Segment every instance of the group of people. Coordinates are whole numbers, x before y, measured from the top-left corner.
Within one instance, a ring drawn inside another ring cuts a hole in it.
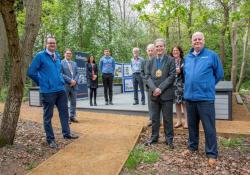
[[[76,117],[76,102],[78,86],[78,81],[79,75],[76,62],[72,60],[72,49],[66,49],[64,53],[64,58],[61,62],[61,58],[56,49],[56,41],[55,37],[48,37],[46,40],[46,49],[37,53],[29,67],[27,74],[40,88],[40,94],[43,107],[43,123],[46,135],[46,140],[50,148],[57,148],[58,146],[55,140],[54,134],[51,122],[53,115],[55,105],[57,107],[62,128],[62,134],[65,139],[76,139],[80,136],[71,133],[69,125],[72,122],[77,123],[78,121]],[[115,61],[110,55],[109,49],[104,49],[104,55],[100,61],[100,69],[102,73],[104,88],[105,99],[106,105],[113,105],[112,96],[113,77],[115,68]],[[98,67],[96,64],[94,55],[89,55],[86,67],[86,76],[90,93],[90,106],[97,105],[96,99],[98,84]],[[68,109],[68,99],[70,103],[70,107]],[[94,97],[94,103],[92,100]]]
[[[199,32],[195,32],[192,36],[192,48],[188,54],[184,57],[183,49],[179,46],[175,46],[171,51],[170,55],[166,55],[166,42],[162,39],[156,39],[153,44],[149,44],[146,49],[148,57],[146,60],[139,56],[139,48],[133,48],[133,57],[131,60],[131,64],[134,92],[134,101],[133,105],[139,105],[138,92],[138,86],[141,92],[141,104],[145,105],[145,96],[144,89],[146,90],[148,98],[148,104],[150,120],[152,127],[151,136],[144,145],[150,145],[158,142],[161,117],[163,122],[165,138],[165,142],[170,149],[174,149],[173,139],[174,137],[174,128],[182,127],[188,129],[189,134],[188,145],[188,149],[183,152],[183,156],[188,157],[194,152],[198,150],[199,138],[199,123],[201,120],[205,134],[205,149],[209,165],[214,165],[218,155],[215,122],[215,108],[214,104],[215,96],[215,86],[217,82],[223,78],[223,70],[222,65],[218,56],[215,52],[205,48],[205,38],[203,33]],[[46,49],[38,53],[33,60],[28,70],[28,76],[40,86],[40,91],[44,114],[43,115],[44,127],[48,144],[52,148],[57,148],[51,122],[53,114],[54,104],[58,109],[64,139],[78,139],[77,135],[71,133],[69,126],[70,122],[79,122],[76,118],[76,92],[78,88],[77,83],[79,75],[78,75],[76,63],[71,60],[72,56],[72,51],[67,48],[64,54],[65,59],[61,61],[60,55],[56,51],[56,41],[54,37],[48,37],[46,41]],[[113,105],[112,95],[113,93],[113,80],[115,68],[115,62],[114,58],[110,56],[110,50],[106,48],[98,66],[93,55],[89,55],[86,67],[86,74],[88,86],[90,90],[90,106],[97,105],[96,99],[98,84],[98,72],[101,71],[104,89],[105,105]],[[173,125],[173,105],[175,103],[176,109],[177,123]],[[182,109],[184,114],[184,123],[182,123]],[[68,98],[70,101],[70,107],[68,112]]]
[[[162,116],[165,138],[165,142],[169,149],[174,149],[173,139],[174,137],[174,132],[173,127],[177,128],[183,125],[183,127],[187,129],[189,134],[188,143],[188,148],[181,154],[185,157],[191,156],[196,151],[198,151],[199,139],[199,123],[202,123],[205,135],[205,151],[208,158],[208,165],[213,166],[216,164],[218,155],[215,122],[215,107],[214,103],[215,99],[215,86],[223,77],[223,70],[221,62],[218,56],[215,52],[204,47],[205,43],[205,38],[203,33],[199,32],[195,32],[192,36],[192,48],[186,56],[184,57],[183,51],[180,46],[175,46],[171,51],[170,56],[165,53],[166,47],[166,42],[162,39],[156,39],[153,44],[149,44],[147,48],[148,59],[147,59],[142,67],[141,76],[148,92],[148,97],[149,115],[152,122],[152,128],[151,137],[146,141],[145,145],[150,145],[158,142],[159,135],[160,121]],[[176,109],[177,123],[173,126],[173,103],[175,103]],[[183,124],[181,119],[182,113],[182,108],[185,117],[184,124]]]

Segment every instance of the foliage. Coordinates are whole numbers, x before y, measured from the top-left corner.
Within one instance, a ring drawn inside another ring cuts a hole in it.
[[[222,138],[220,141],[221,145],[223,145],[225,147],[232,147],[232,148],[236,147],[241,146],[244,141],[242,138],[227,138],[229,139]]]
[[[159,158],[159,153],[155,151],[151,151],[151,152],[145,150],[145,146],[143,145],[137,145],[134,149],[130,154],[128,160],[126,162],[125,167],[128,169],[133,169],[138,165],[141,163],[149,163],[149,164],[157,162]]]

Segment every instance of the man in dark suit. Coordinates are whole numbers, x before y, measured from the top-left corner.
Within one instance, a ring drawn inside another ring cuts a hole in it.
[[[173,106],[174,92],[174,88],[173,84],[175,79],[175,62],[173,58],[165,54],[166,42],[162,39],[158,39],[154,42],[156,53],[156,57],[152,58],[148,63],[147,80],[147,85],[149,86],[149,90],[152,108],[152,134],[150,139],[146,143],[146,145],[150,145],[154,143],[158,142],[159,135],[160,121],[160,113],[162,112],[163,116],[163,120],[164,130],[166,142],[170,149],[174,149],[173,142],[173,135],[174,137],[173,128]]]
[[[65,88],[67,95],[68,99],[70,102],[70,110],[69,108],[70,115],[69,113],[70,118],[70,122],[74,122],[77,123],[78,121],[76,118],[76,105],[77,91],[78,87],[77,83],[79,75],[78,73],[77,66],[76,62],[72,61],[72,52],[70,49],[66,49],[65,53],[64,54],[65,59],[61,62],[62,64],[62,73],[65,83]]]

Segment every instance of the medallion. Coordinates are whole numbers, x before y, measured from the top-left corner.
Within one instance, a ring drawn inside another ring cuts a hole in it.
[[[156,72],[156,77],[158,77],[158,78],[162,76],[162,72],[159,68]]]

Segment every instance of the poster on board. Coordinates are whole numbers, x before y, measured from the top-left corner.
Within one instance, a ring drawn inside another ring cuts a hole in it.
[[[88,89],[87,85],[86,70],[86,66],[88,54],[87,54],[83,52],[75,52],[76,59],[75,60],[77,64],[77,67],[79,76],[78,80],[78,84],[77,99],[86,98],[88,97]]]

